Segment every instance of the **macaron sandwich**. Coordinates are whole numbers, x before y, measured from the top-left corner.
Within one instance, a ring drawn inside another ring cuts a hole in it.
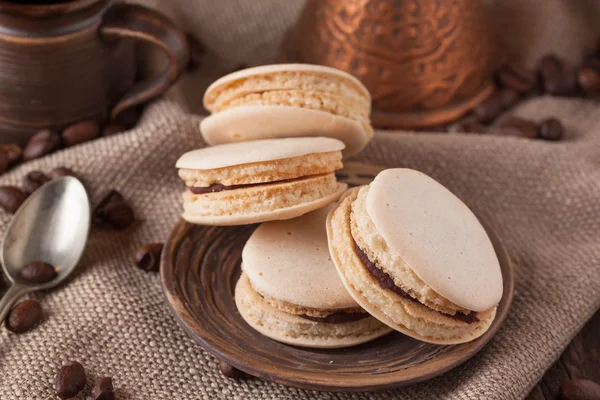
[[[366,342],[388,333],[391,329],[364,311],[343,286],[329,253],[325,225],[326,217],[332,205],[292,220],[267,222],[259,226],[253,233],[244,247],[242,255],[242,274],[235,288],[235,301],[240,314],[249,325],[261,333],[275,340],[292,345],[320,348],[335,348],[355,345]]]
[[[184,207],[183,218],[192,223],[211,225],[238,225],[293,218],[323,207],[335,201],[346,188],[346,184],[337,182],[334,172],[342,167],[341,152],[344,148],[344,143],[336,139],[320,137],[261,140],[228,144],[204,148],[188,152],[180,157],[176,165],[187,187],[183,195]]]
[[[214,82],[206,91],[204,97],[204,107],[213,114],[202,121],[200,127],[202,135],[208,144],[215,145],[234,142],[282,137],[326,136],[339,139],[345,143],[344,156],[356,154],[366,145],[373,135],[373,130],[370,124],[371,96],[369,92],[359,80],[349,74],[334,68],[305,64],[278,64],[245,69],[225,76]]]
[[[389,327],[421,341],[440,344],[453,344],[471,341],[486,332],[494,319],[503,291],[501,270],[492,244],[480,222],[467,206],[445,187],[423,173],[408,169],[390,169],[379,173],[371,184],[349,190],[340,203],[328,216],[327,231],[331,256],[341,279],[350,294],[360,306]]]

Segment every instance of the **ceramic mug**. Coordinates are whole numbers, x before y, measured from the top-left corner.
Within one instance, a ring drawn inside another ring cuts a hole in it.
[[[41,128],[61,129],[77,121],[90,119],[103,122],[128,108],[147,101],[163,93],[183,72],[187,63],[189,52],[185,35],[171,20],[159,12],[135,4],[126,4],[119,0],[86,0],[52,1],[0,1],[0,143],[22,143]],[[162,73],[148,80],[134,83],[136,68],[134,41],[147,42],[163,50],[168,59],[168,65]]]

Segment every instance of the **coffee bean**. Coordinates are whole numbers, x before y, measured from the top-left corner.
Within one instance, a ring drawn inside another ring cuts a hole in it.
[[[224,361],[220,360],[219,363],[219,369],[220,371],[225,377],[233,379],[238,379],[247,377],[247,374],[232,366]]]
[[[592,68],[581,68],[578,73],[578,82],[580,86],[584,93],[589,94],[594,94],[600,92],[600,72]]]
[[[26,281],[37,283],[43,283],[48,282],[54,279],[57,275],[54,265],[40,261],[33,261],[22,268],[19,274],[20,278]]]
[[[84,389],[86,382],[86,377],[84,368],[78,361],[74,361],[61,367],[55,378],[55,388],[58,396],[62,399],[68,399],[76,396],[80,391]]]
[[[582,63],[581,68],[590,68],[592,69],[600,72],[600,58],[590,58],[592,59],[587,59]]]
[[[9,156],[4,150],[0,148],[0,174],[4,173],[5,171],[9,169],[10,165]]]
[[[101,200],[94,210],[94,219],[97,224],[119,230],[127,229],[134,221],[134,217],[132,209],[125,201],[119,192],[113,190],[104,193]]]
[[[23,152],[22,148],[16,144],[1,144],[0,149],[8,156],[9,166],[13,166],[19,163],[21,160]]]
[[[92,121],[81,121],[70,126],[64,129],[62,133],[62,137],[63,141],[66,146],[71,146],[95,139],[99,136],[100,132],[99,126],[96,122]]]
[[[51,171],[49,175],[51,179],[55,179],[66,176],[70,176],[77,177],[77,176],[71,169],[64,167],[57,167]]]
[[[42,308],[39,302],[34,300],[24,300],[12,308],[7,316],[6,323],[7,329],[15,333],[23,333],[31,329],[41,321],[43,315]]]
[[[60,147],[61,141],[60,135],[53,131],[46,129],[39,131],[30,138],[25,147],[23,153],[23,160],[27,161],[46,155],[55,151]]]
[[[576,93],[577,89],[577,80],[576,75],[573,69],[569,68],[563,60],[552,54],[543,57],[540,61],[540,73],[544,90],[549,94],[561,96],[572,95]]]
[[[92,391],[92,400],[113,400],[117,397],[115,395],[111,377],[103,377],[97,382]]]
[[[135,107],[132,107],[125,110],[119,114],[113,122],[124,126],[128,128],[133,128],[137,123],[141,115],[143,109],[140,105]]]
[[[520,100],[520,96],[518,92],[514,90],[510,89],[502,89],[504,90],[500,90],[498,95],[500,99],[500,102],[502,106],[503,110],[505,110],[513,106]]]
[[[593,381],[585,379],[573,379],[563,381],[559,391],[561,400],[600,400],[600,385]]]
[[[484,131],[477,117],[473,116],[463,118],[463,119],[452,125],[448,128],[448,132],[459,133],[475,133]]]
[[[123,132],[127,130],[127,127],[123,125],[116,123],[108,123],[104,128],[102,134],[104,136],[109,136]]]
[[[503,96],[500,91],[496,91],[479,104],[473,111],[474,115],[483,123],[487,123],[492,121],[500,115],[504,108],[503,104],[504,102]]]
[[[536,76],[534,72],[518,64],[513,63],[509,64],[506,64],[500,67],[496,74],[496,79],[500,87],[511,89],[521,94],[526,93],[533,89],[536,84]]]
[[[186,37],[189,47],[189,60],[187,66],[187,71],[190,72],[197,70],[201,63],[201,60],[205,52],[204,45],[194,36],[188,33]]]
[[[538,129],[538,137],[545,140],[552,141],[556,141],[561,140],[564,134],[564,128],[561,122],[555,118],[550,118],[541,122]]]
[[[497,127],[490,129],[490,133],[506,136],[513,136],[529,138],[535,138],[537,135],[537,126],[535,122],[514,116],[509,116],[502,119],[499,123]]]
[[[24,178],[23,184],[23,188],[26,193],[32,193],[45,184],[51,180],[51,178],[42,172],[35,170],[28,173]]]
[[[144,246],[138,249],[135,255],[134,260],[136,265],[141,269],[147,272],[155,272],[159,270],[160,264],[160,259],[164,244],[162,243],[152,243]]]
[[[27,194],[18,188],[10,186],[4,186],[0,188],[0,207],[1,207],[8,212],[14,214],[28,197]]]

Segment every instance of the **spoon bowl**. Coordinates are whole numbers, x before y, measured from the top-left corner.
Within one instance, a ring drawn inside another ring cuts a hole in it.
[[[8,228],[0,249],[0,260],[6,276],[12,285],[0,302],[0,323],[4,318],[15,299],[28,292],[54,287],[64,281],[76,267],[85,247],[90,227],[91,214],[89,201],[85,188],[79,180],[73,177],[62,177],[49,182],[33,193],[18,210]],[[21,279],[19,275],[22,268],[33,261],[43,261],[56,267],[57,276],[49,282],[41,283],[31,282]]]

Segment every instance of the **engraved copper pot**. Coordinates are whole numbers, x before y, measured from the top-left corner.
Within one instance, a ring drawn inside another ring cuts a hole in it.
[[[296,26],[289,33],[283,44],[279,59],[286,62],[298,62],[328,65],[344,70],[358,77],[371,91],[373,98],[373,124],[378,127],[419,128],[441,124],[457,118],[473,108],[493,91],[491,75],[494,64],[494,42],[492,32],[486,21],[484,8],[479,0],[309,0]]]

